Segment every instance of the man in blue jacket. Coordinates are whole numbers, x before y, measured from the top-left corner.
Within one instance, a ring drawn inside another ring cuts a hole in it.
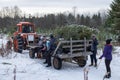
[[[51,34],[50,36],[49,49],[47,52],[46,57],[46,62],[45,63],[49,64],[45,67],[50,67],[51,65],[51,58],[52,54],[56,48],[56,43],[55,45],[56,40],[54,36]]]
[[[106,42],[106,46],[105,44],[103,54],[98,58],[101,59],[104,57],[105,57],[105,63],[107,74],[106,73],[105,78],[110,78],[111,76],[111,70],[110,65],[112,58],[112,45],[110,44],[112,40],[113,39],[107,39]]]

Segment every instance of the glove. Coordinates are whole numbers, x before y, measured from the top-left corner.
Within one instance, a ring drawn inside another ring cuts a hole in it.
[[[102,59],[102,57],[99,57],[99,59]]]

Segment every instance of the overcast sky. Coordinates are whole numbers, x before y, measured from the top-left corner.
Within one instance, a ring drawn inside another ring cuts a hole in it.
[[[81,13],[88,12],[93,13],[91,12],[96,12],[103,9],[108,9],[110,4],[111,4],[113,0],[0,0],[0,9],[4,7],[12,7],[16,5],[22,10],[22,12],[28,13],[31,14],[39,12],[40,13],[49,13],[64,12],[70,12],[74,10],[72,9],[75,5],[76,9],[76,12]]]

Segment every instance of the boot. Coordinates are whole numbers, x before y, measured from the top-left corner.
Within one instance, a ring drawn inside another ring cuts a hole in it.
[[[110,78],[111,77],[111,73],[109,73],[107,77]]]
[[[97,67],[97,64],[95,63],[94,67]]]
[[[47,59],[44,63],[43,61],[43,64],[47,64]]]
[[[107,73],[109,74],[105,75],[105,78],[110,78],[111,77],[111,73]]]
[[[43,62],[43,64],[47,64],[47,62]]]
[[[52,65],[48,65],[45,67],[50,67]]]
[[[88,65],[91,66],[93,66],[93,64]]]

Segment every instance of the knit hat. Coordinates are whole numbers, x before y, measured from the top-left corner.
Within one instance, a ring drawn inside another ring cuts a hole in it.
[[[109,43],[113,40],[111,39],[107,39],[106,42],[106,44],[111,44]]]
[[[50,38],[53,38],[54,37],[53,34],[50,34]]]

